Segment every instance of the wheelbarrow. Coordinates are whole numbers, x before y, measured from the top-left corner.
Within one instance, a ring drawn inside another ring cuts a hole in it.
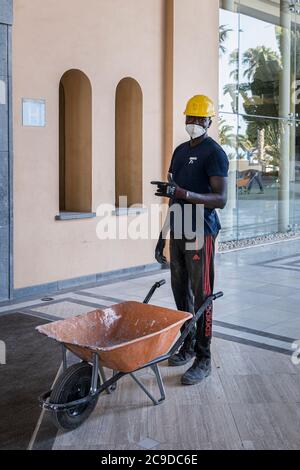
[[[75,429],[85,421],[94,409],[101,393],[105,392],[109,394],[115,390],[120,379],[129,374],[155,405],[162,403],[166,397],[164,386],[158,364],[168,359],[177,352],[187,336],[206,309],[216,299],[223,296],[222,292],[209,296],[194,316],[190,313],[151,305],[147,305],[156,289],[162,286],[167,281],[163,280],[153,285],[143,302],[130,301],[117,304],[102,310],[98,309],[75,317],[42,325],[35,329],[62,344],[62,372],[55,383],[52,390],[47,391],[39,397],[40,406],[51,413],[51,418],[58,429],[69,430]],[[151,368],[155,375],[160,393],[160,397],[156,399],[134,373],[145,368]],[[67,349],[83,361],[68,367],[67,360]],[[107,378],[103,367],[113,370],[111,377]],[[181,336],[175,341],[181,329]]]

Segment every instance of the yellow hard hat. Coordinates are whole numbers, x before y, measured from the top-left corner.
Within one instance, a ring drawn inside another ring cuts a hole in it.
[[[203,117],[214,117],[216,114],[213,101],[208,97],[204,95],[194,95],[188,102],[184,114],[188,116]]]

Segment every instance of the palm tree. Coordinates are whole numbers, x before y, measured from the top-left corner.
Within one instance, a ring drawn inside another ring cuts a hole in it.
[[[234,31],[231,29],[227,27],[229,26],[225,25],[220,25],[219,30],[219,49],[220,55],[221,55],[225,54],[227,50],[225,46],[225,43],[228,37],[228,33]]]
[[[264,46],[260,46],[255,48],[250,48],[244,52],[242,60],[242,66],[247,67],[244,71],[243,76],[249,81],[253,80],[257,71],[262,67],[264,72],[264,78],[269,75],[270,70],[272,72],[274,71],[270,69],[270,65],[276,63],[281,66],[281,59],[278,53],[269,48]],[[270,77],[274,79],[274,76]]]
[[[232,51],[229,57],[229,65],[232,66],[233,66],[233,70],[231,71],[230,76],[233,80],[233,81],[237,83],[239,79],[239,49],[236,49]]]
[[[236,148],[236,136],[233,131],[234,131],[234,126],[230,125],[226,121],[223,117],[219,117],[219,136],[220,144],[224,146],[230,147],[234,149]]]
[[[260,163],[264,166],[268,166],[272,165],[273,167],[278,169],[280,161],[280,137],[283,131],[282,124],[279,120],[275,119],[268,120],[244,117],[244,119],[248,122],[247,127],[247,133],[249,141],[252,143],[253,147],[259,149],[258,156]],[[263,132],[263,137],[264,143],[264,148],[260,150],[260,140]]]
[[[279,122],[274,120],[275,122],[270,123],[266,129],[265,140],[266,141],[265,152],[263,162],[265,165],[272,166],[278,170],[280,165],[281,155],[280,146],[280,142],[281,136],[283,132],[283,126],[282,122]]]
[[[238,148],[242,149],[245,154],[254,150],[253,144],[246,133],[244,134],[238,134],[237,138]]]
[[[237,84],[228,84],[224,86],[223,91],[224,95],[229,94],[231,98],[231,105],[233,114],[236,114],[238,109],[238,95],[237,91],[238,89]]]
[[[233,66],[234,67],[232,71],[230,73],[230,77],[232,78],[233,82],[224,86],[223,91],[224,95],[229,94],[231,98],[232,102],[231,103],[232,111],[233,113],[237,113],[238,109],[238,90],[239,68],[239,51],[240,50],[236,49],[229,54],[229,65]]]
[[[282,67],[282,63],[280,55],[275,51],[264,46],[260,46],[255,48],[251,48],[245,51],[241,59],[241,64],[243,68],[243,72],[242,76],[246,81],[239,84],[239,91],[238,96],[242,97],[243,106],[246,113],[244,117],[247,127],[244,136],[237,135],[237,147],[244,152],[252,152],[256,147],[259,151],[259,159],[263,165],[271,165],[278,167],[280,160],[280,124],[275,120],[268,120],[254,118],[255,115],[266,116],[274,116],[278,115],[278,99],[275,98],[279,96],[279,78]],[[230,54],[230,63],[233,68],[231,74],[234,84],[230,83],[224,87],[224,94],[227,93],[231,95],[233,111],[237,109],[237,94],[236,92],[238,80],[241,75],[239,74],[240,60],[237,49]]]

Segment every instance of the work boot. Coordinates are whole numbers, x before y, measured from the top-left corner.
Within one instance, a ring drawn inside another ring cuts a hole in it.
[[[211,374],[211,360],[208,358],[204,358],[200,359],[196,358],[191,368],[187,370],[181,379],[181,383],[184,385],[192,385],[196,384],[200,382]]]
[[[177,366],[181,366],[186,364],[192,360],[195,356],[195,352],[190,348],[187,348],[183,346],[179,351],[178,353],[170,357],[168,361],[168,365],[173,367]]]

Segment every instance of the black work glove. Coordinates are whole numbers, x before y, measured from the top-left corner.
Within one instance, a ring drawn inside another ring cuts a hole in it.
[[[155,258],[158,263],[164,265],[162,264],[167,264],[167,259],[163,254],[163,253],[165,246],[165,239],[162,238],[162,233],[161,233],[157,244],[155,250]]]
[[[167,197],[171,199],[185,199],[186,197],[186,190],[185,190],[177,185],[173,179],[172,176],[169,176],[169,182],[153,181],[150,183],[157,186],[157,187],[155,195],[158,196],[163,197]]]

